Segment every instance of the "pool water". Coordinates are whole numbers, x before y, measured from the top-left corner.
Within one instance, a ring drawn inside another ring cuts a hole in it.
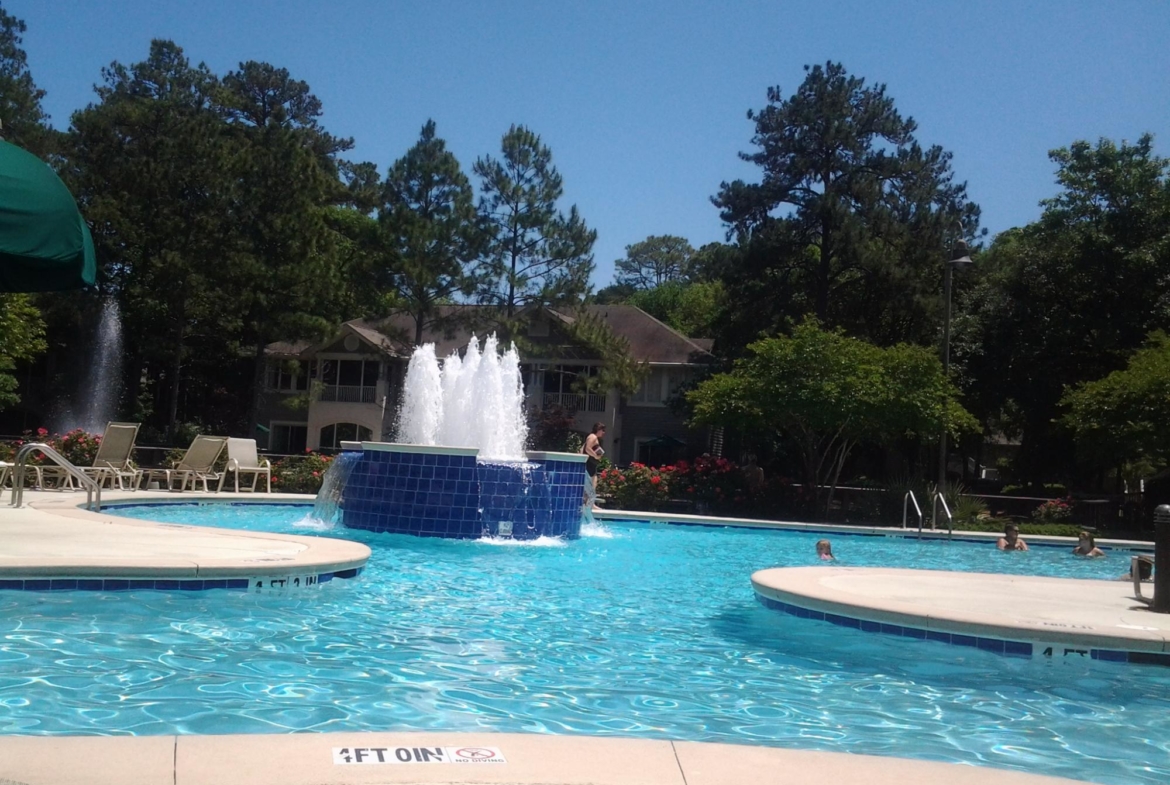
[[[997,766],[1105,783],[1170,782],[1170,668],[1110,663],[1054,663],[1006,658],[975,649],[867,633],[770,611],[755,601],[748,577],[768,566],[815,564],[815,534],[641,524],[605,524],[577,541],[496,542],[429,539],[318,527],[306,521],[306,506],[209,504],[121,508],[107,511],[156,520],[344,537],[370,544],[374,553],[361,577],[286,596],[235,592],[0,592],[0,734],[149,734],[396,730],[499,731],[630,736],[730,742],[898,756]],[[1000,554],[993,544],[831,535],[839,564],[953,569],[1112,579],[1128,568],[1127,553],[1096,560],[1076,559],[1064,547]]]

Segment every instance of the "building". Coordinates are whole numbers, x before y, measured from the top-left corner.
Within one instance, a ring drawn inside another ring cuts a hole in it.
[[[555,406],[573,416],[573,429],[585,434],[597,420],[607,424],[606,447],[609,457],[621,465],[636,461],[658,464],[710,450],[708,429],[692,429],[666,405],[673,393],[712,361],[709,340],[688,338],[632,305],[593,305],[585,307],[614,333],[628,342],[631,357],[649,368],[641,387],[627,398],[615,390],[583,393],[579,380],[598,373],[602,358],[572,338],[567,328],[575,319],[570,313],[544,309],[530,315],[521,363],[530,420]],[[354,320],[343,324],[338,334],[321,344],[275,342],[267,347],[267,373],[258,404],[261,445],[276,454],[336,449],[343,440],[393,441],[394,424],[408,361],[413,351],[414,320],[406,314],[378,321]],[[423,343],[434,343],[439,358],[465,347],[473,333],[483,337],[489,330],[484,309],[469,306],[445,306],[448,315],[459,317],[459,328],[424,331]]]

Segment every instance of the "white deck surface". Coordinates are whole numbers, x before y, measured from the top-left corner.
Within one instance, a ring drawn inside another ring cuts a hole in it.
[[[902,569],[819,566],[760,570],[751,577],[754,589],[764,596],[804,608],[871,621],[978,636],[1025,641],[1042,640],[1107,649],[1150,652],[1170,652],[1170,614],[1154,614],[1134,598],[1132,584],[1126,581],[1080,580],[1044,577]]]

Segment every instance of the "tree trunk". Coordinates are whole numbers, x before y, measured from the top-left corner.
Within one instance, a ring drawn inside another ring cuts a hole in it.
[[[254,436],[259,430],[260,423],[259,419],[261,395],[263,390],[266,368],[265,345],[263,341],[258,340],[255,349],[255,356],[252,391],[252,401],[250,417],[251,432]]]
[[[181,373],[183,357],[182,355],[184,330],[182,322],[180,321],[177,332],[174,354],[169,395],[169,406],[167,424],[168,435],[173,438],[176,433],[177,418],[180,392]]]

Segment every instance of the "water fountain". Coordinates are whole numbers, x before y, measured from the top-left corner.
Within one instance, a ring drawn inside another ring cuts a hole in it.
[[[80,375],[83,383],[73,396],[74,402],[72,406],[66,405],[55,413],[53,420],[55,429],[63,433],[80,427],[90,433],[102,433],[108,422],[115,418],[121,387],[122,365],[122,332],[119,306],[114,298],[110,297],[104,302],[91,353],[87,363],[85,373]]]
[[[416,348],[408,365],[395,442],[344,442],[336,466],[344,466],[348,477],[332,481],[330,495],[336,498],[341,523],[350,528],[452,538],[505,537],[528,539],[544,536],[578,537],[582,520],[582,501],[586,478],[583,454],[524,452],[527,430],[523,407],[524,393],[516,348],[501,352],[494,334],[482,346],[474,335],[462,356],[454,352],[440,364],[432,343]]]

